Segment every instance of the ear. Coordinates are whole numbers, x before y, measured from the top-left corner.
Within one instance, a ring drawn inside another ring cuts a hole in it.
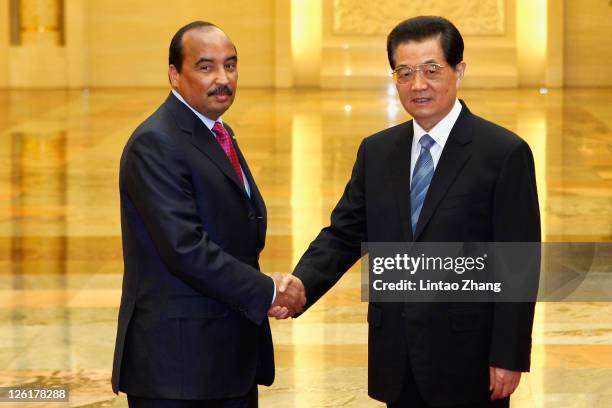
[[[178,89],[179,81],[180,74],[176,68],[173,64],[169,65],[168,75],[169,81],[173,89]]]
[[[455,68],[455,72],[457,79],[456,83],[456,87],[459,88],[460,83],[464,76],[466,65],[465,61],[461,61],[461,62],[457,64]]]

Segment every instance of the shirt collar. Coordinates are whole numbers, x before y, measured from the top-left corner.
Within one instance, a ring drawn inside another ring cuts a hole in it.
[[[428,132],[427,132],[420,126],[416,120],[413,120],[414,138],[417,143],[424,134],[428,134],[439,146],[444,147],[447,140],[453,127],[461,112],[462,106],[458,99],[456,97],[455,103],[451,111]]]
[[[190,106],[176,90],[172,89],[172,92],[176,98],[189,108],[204,124],[208,129],[212,131],[212,129],[216,121],[213,120],[203,115]],[[221,117],[217,118],[217,122],[223,123]]]

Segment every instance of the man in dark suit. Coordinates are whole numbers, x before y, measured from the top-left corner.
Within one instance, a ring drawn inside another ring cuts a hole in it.
[[[125,269],[112,377],[113,390],[127,393],[130,407],[257,407],[257,384],[270,385],[275,377],[271,334],[267,315],[269,308],[280,302],[298,309],[306,301],[298,292],[276,293],[278,276],[270,277],[260,272],[258,262],[260,252],[264,246],[266,227],[266,207],[230,127],[220,119],[234,100],[238,76],[236,48],[224,32],[210,23],[194,22],[180,29],[170,42],[169,75],[172,91],[160,108],[137,128],[125,146],[120,165],[120,193],[123,248]]]
[[[416,17],[400,23],[388,36],[387,50],[401,104],[414,119],[368,137],[360,145],[351,177],[341,198],[331,215],[331,222],[311,244],[293,272],[303,282],[283,284],[281,288],[304,285],[309,307],[337,282],[345,271],[360,258],[360,242],[536,242],[540,240],[540,223],[533,158],[529,146],[515,134],[475,115],[455,96],[465,70],[462,36],[452,23],[440,17]],[[473,407],[508,406],[509,396],[518,385],[521,373],[529,369],[534,303],[427,303],[370,303],[368,309],[369,337],[369,395],[394,407]]]

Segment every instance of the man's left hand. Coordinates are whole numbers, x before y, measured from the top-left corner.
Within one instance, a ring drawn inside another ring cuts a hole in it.
[[[511,395],[518,386],[520,381],[521,372],[513,371],[495,367],[489,367],[490,377],[490,382],[491,400],[502,399]]]
[[[299,278],[293,275],[282,275],[278,273],[274,273],[270,276],[275,280],[277,292],[275,301],[268,310],[268,316],[278,319],[284,319],[295,316],[294,315],[302,311],[306,301],[305,291],[304,286]]]

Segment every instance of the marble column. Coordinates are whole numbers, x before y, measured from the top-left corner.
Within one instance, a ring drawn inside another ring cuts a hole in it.
[[[22,46],[56,46],[63,45],[64,40],[63,31],[63,0],[19,0],[19,26],[20,42]]]

